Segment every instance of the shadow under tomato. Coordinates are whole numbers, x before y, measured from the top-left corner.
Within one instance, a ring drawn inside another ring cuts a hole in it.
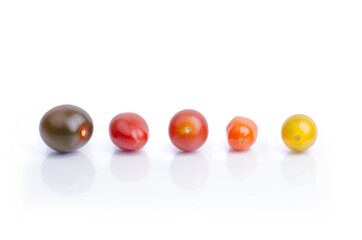
[[[250,149],[245,151],[237,151],[230,149],[227,154],[226,160],[226,164],[228,168],[230,173],[235,177],[242,180],[247,178],[250,177],[257,167],[258,163],[258,159],[256,153],[251,150]]]
[[[148,155],[142,151],[129,151],[117,150],[112,156],[110,163],[111,170],[114,176],[121,181],[126,182],[132,182],[137,181],[142,179],[146,176],[149,171],[150,167],[150,163]]]
[[[95,177],[95,170],[94,166],[92,162],[87,156],[80,152],[73,152],[69,153],[53,153],[49,154],[43,162],[41,170],[42,178],[45,184],[50,189],[54,192],[64,195],[74,195],[82,193],[86,191],[93,184]]]
[[[170,176],[172,180],[176,185],[182,189],[190,190],[195,189],[201,187],[208,177],[209,173],[209,165],[208,161],[203,154],[197,152],[179,152],[175,155],[171,161],[169,169],[170,169]]]
[[[281,166],[282,173],[285,178],[291,183],[298,185],[306,184],[314,178],[316,174],[317,169],[317,165],[314,157],[311,153],[305,152],[298,152],[292,151],[287,154],[282,161]]]

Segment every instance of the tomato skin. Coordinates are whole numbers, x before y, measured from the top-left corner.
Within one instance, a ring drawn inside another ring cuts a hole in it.
[[[86,111],[79,107],[72,105],[66,104],[57,106],[49,110],[42,118],[39,125],[39,129],[41,137],[46,144],[51,148],[56,151],[65,153],[74,151],[85,145],[90,139],[92,135],[93,131],[93,122],[90,116]]]
[[[314,143],[317,137],[317,129],[316,125],[312,119],[306,115],[302,114],[297,114],[288,118],[284,123],[282,127],[281,136],[282,134],[282,139],[286,146],[295,151],[304,151],[311,147]]]
[[[257,138],[258,130],[257,125],[250,119],[244,117],[238,116],[233,118],[227,126],[226,130],[228,142],[231,148],[238,151],[245,150],[249,148],[253,145]]]
[[[202,114],[197,111],[189,109],[187,109],[179,112],[174,115],[170,122],[169,127],[169,136],[172,143],[178,148],[183,151],[188,152],[193,151],[199,148],[204,144],[207,139],[208,135],[208,125],[206,120]]]
[[[115,116],[111,121],[109,127],[109,131],[110,137],[112,141],[115,145],[121,149],[126,150],[139,150],[147,143],[149,134],[149,128],[145,120],[139,115],[135,113],[122,113]]]

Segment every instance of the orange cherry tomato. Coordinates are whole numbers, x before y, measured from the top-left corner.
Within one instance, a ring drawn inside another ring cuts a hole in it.
[[[227,126],[226,130],[227,134],[228,142],[231,148],[235,150],[245,150],[249,148],[253,145],[256,140],[258,132],[258,129],[256,124],[251,120],[247,118],[239,116],[236,117],[235,116]]]
[[[178,148],[182,150],[187,152],[195,150],[202,146],[205,142],[208,136],[208,125],[206,120],[202,114],[194,110],[186,109],[188,110],[183,110],[175,114],[171,120],[169,126],[169,136],[172,143]]]

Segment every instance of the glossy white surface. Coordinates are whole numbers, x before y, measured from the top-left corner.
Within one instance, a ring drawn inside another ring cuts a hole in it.
[[[191,0],[181,1],[71,1],[14,0],[0,2],[0,106],[1,111],[0,152],[0,239],[274,239],[361,239],[360,220],[362,210],[361,111],[362,97],[360,93],[362,44],[362,2],[350,0],[338,1],[311,0],[303,1],[215,1]],[[48,149],[39,136],[38,125],[43,114],[52,107],[68,103],[80,106],[90,114],[95,125],[93,137],[87,145],[75,153],[59,155]],[[210,131],[209,138],[203,147],[191,154],[180,154],[168,138],[168,122],[175,113],[184,108],[192,108],[201,112],[208,121]],[[149,142],[139,153],[124,153],[114,147],[108,135],[108,123],[117,113],[134,111],[145,118],[150,128]],[[295,113],[303,113],[313,118],[318,127],[319,135],[315,145],[303,154],[292,153],[284,145],[279,134],[284,120]],[[228,149],[225,130],[227,124],[236,114],[250,118],[258,125],[259,135],[255,145],[248,152],[236,153]]]

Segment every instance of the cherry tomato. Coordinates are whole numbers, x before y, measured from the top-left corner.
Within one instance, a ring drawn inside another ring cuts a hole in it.
[[[317,135],[317,129],[316,125],[313,120],[309,117],[305,115],[301,114],[297,114],[288,118],[284,123],[282,127],[281,135],[283,140],[287,147],[293,150],[298,151],[302,151],[306,150],[311,147],[314,143],[316,139]]]
[[[171,120],[169,126],[169,136],[172,143],[178,148],[182,150],[187,152],[195,150],[199,148],[204,144],[207,139],[208,135],[208,125],[206,120],[202,114],[194,110],[186,109],[188,110],[183,110],[175,114]]]
[[[235,116],[227,126],[226,130],[227,134],[228,142],[231,148],[235,150],[245,150],[249,148],[253,145],[256,140],[258,132],[258,129],[256,124],[251,120],[247,118],[239,116],[236,117]]]
[[[93,131],[93,124],[92,120],[90,116],[86,111],[79,107],[72,105],[61,105],[53,108],[46,112],[42,118],[40,122],[39,129],[41,137],[46,144],[51,148],[59,152],[69,152],[74,151],[85,145],[90,139],[92,135]]]
[[[111,121],[109,127],[109,131],[110,137],[113,143],[118,147],[124,150],[136,150],[140,149],[147,143],[149,134],[149,130],[148,126],[146,122],[140,115],[133,113],[122,113],[115,116]]]

